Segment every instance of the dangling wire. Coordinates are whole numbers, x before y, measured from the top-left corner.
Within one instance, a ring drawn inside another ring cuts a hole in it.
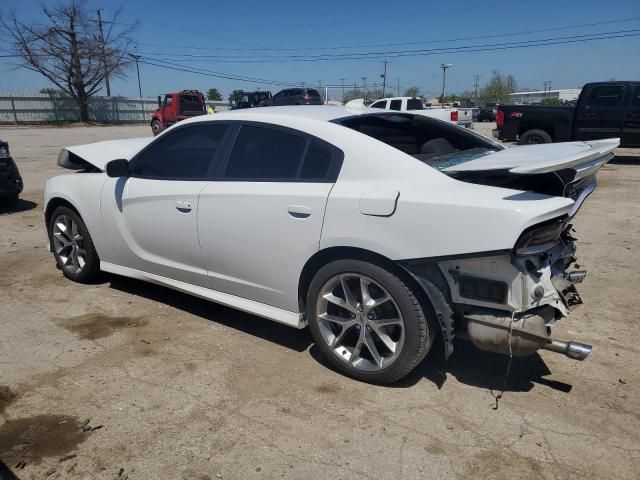
[[[515,319],[516,314],[520,313],[520,310],[514,310],[512,313],[510,322],[509,327],[507,340],[509,351],[509,357],[505,374],[502,388],[499,394],[496,395],[492,388],[490,391],[495,401],[495,405],[491,408],[494,410],[498,410],[499,406],[499,402],[505,392],[512,364],[513,359],[512,344],[512,338],[513,326]]]

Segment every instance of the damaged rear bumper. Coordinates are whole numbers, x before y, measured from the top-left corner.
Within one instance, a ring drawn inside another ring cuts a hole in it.
[[[453,351],[453,340],[455,336],[469,340],[478,348],[486,351],[517,356],[531,355],[541,348],[564,354],[570,358],[582,360],[591,352],[591,346],[577,342],[557,340],[552,337],[551,331],[554,324],[583,302],[575,286],[585,278],[586,270],[571,270],[576,261],[574,239],[569,235],[569,225],[562,236],[561,242],[545,250],[529,253],[518,253],[507,251],[441,259],[408,261],[403,266],[421,285],[431,300],[434,288],[439,290],[439,298],[432,305],[444,334],[446,356]]]

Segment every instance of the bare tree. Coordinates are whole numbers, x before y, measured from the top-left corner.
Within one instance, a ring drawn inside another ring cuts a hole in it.
[[[121,77],[132,61],[127,54],[131,41],[130,37],[137,26],[137,21],[132,24],[119,22],[123,8],[118,9],[110,20],[105,20],[106,31],[102,32],[99,23],[90,13],[85,0],[68,0],[54,7],[40,6],[46,23],[26,24],[18,19],[14,11],[6,18],[0,19],[0,23],[10,35],[16,55],[20,60],[23,67],[37,72],[43,75],[62,91],[74,98],[78,104],[82,121],[88,121],[88,98],[99,91],[106,76]],[[126,28],[119,28],[122,24]]]

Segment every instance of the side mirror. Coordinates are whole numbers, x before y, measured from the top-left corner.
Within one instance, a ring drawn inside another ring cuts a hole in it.
[[[128,160],[124,159],[118,159],[110,161],[106,165],[106,172],[108,177],[118,178],[121,177],[127,177],[130,175],[129,164]]]
[[[163,97],[159,96],[157,98],[158,107],[160,108],[162,105],[162,98]]]

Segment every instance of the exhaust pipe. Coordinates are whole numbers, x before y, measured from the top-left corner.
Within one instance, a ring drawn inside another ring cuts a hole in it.
[[[582,361],[591,353],[592,349],[591,345],[580,343],[581,342],[570,341],[552,340],[551,342],[541,345],[541,348],[566,355],[569,358]]]

